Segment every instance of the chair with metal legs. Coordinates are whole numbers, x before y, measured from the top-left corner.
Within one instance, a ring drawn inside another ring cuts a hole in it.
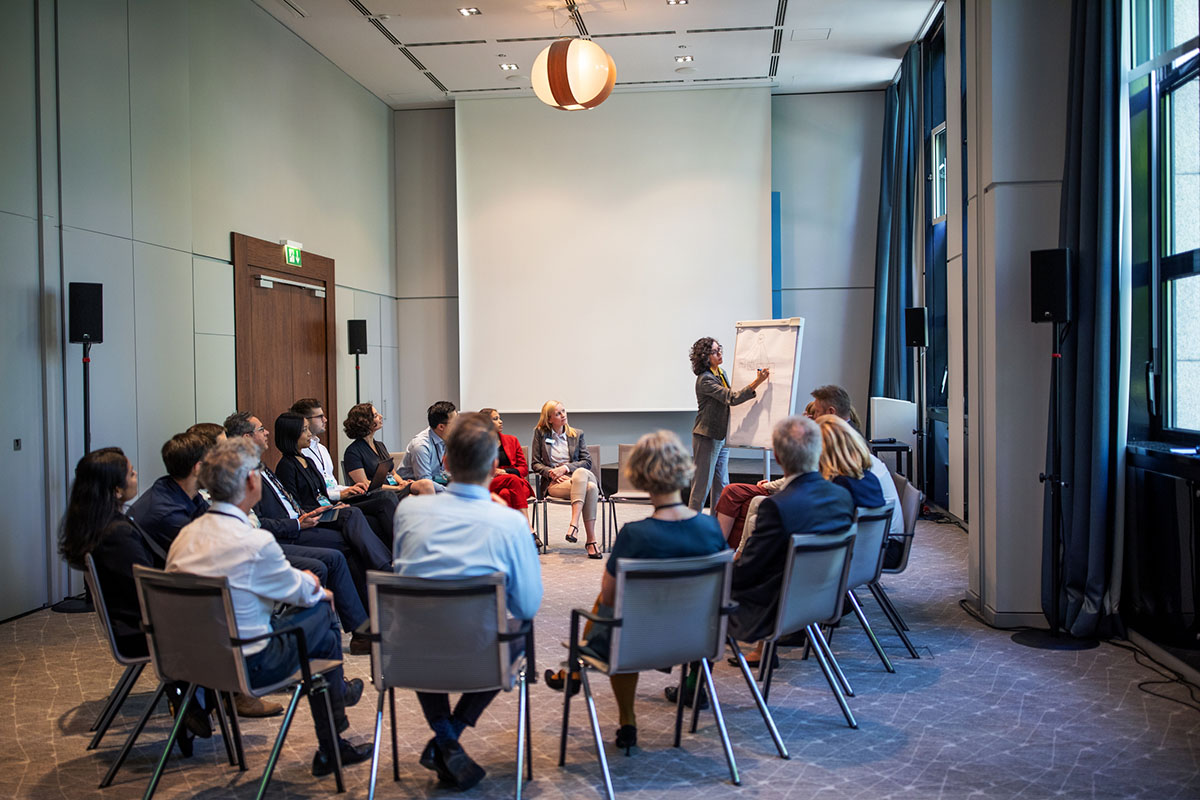
[[[399,780],[395,706],[396,688],[428,692],[479,692],[518,689],[516,800],[521,799],[524,780],[532,780],[532,754],[528,683],[535,680],[533,628],[532,621],[507,621],[504,573],[456,579],[411,578],[373,570],[367,574],[373,681],[379,693],[376,715],[374,743],[368,798],[375,798],[382,734],[384,699],[388,697],[394,781]],[[519,652],[510,643],[524,642]]]
[[[591,669],[607,675],[632,673],[698,662],[717,725],[732,783],[740,786],[740,778],[709,664],[723,652],[728,614],[735,608],[729,601],[733,552],[726,550],[712,555],[670,559],[621,559],[617,565],[613,617],[603,617],[581,608],[572,609],[558,765],[565,765],[573,671],[579,674],[607,797],[613,800],[614,792],[588,674]],[[594,630],[602,625],[612,629],[607,661],[580,647],[580,622],[585,619],[592,622]],[[686,669],[682,666],[676,711],[674,745],[680,746]],[[699,705],[694,694],[691,730],[696,731]],[[695,690],[698,696],[701,682],[697,680]]]
[[[609,506],[608,518],[609,524],[604,537],[610,545],[604,549],[609,549],[618,532],[618,525],[615,507],[617,503],[651,505],[649,493],[638,489],[632,485],[625,473],[625,466],[635,446],[630,444],[618,444],[618,474],[617,491],[611,494],[607,498]]]
[[[602,552],[607,552],[610,546],[607,540],[605,508],[607,501],[600,480],[601,462],[600,445],[589,445],[588,449],[592,464],[592,473],[596,477],[598,493],[597,509],[599,518],[600,541],[598,545]],[[568,499],[553,498],[547,491],[542,493],[539,502],[542,508],[542,537],[544,545],[548,552],[549,543],[548,520],[548,506],[553,504],[560,505],[570,505],[572,500]]]
[[[854,525],[842,533],[826,534],[793,534],[786,558],[776,620],[771,633],[766,639],[762,657],[762,698],[767,701],[775,668],[773,664],[778,638],[804,629],[821,669],[850,727],[858,727],[845,697],[853,693],[820,629],[820,625],[840,619],[856,536]],[[736,645],[731,643],[740,661],[740,667],[747,680],[751,680],[749,668]]]
[[[330,741],[337,743],[337,733],[324,675],[342,664],[340,660],[300,658],[300,669],[286,679],[267,686],[251,686],[242,646],[285,636],[296,637],[299,653],[307,652],[303,630],[298,627],[286,628],[251,638],[238,638],[235,614],[227,579],[168,572],[134,565],[134,578],[142,611],[142,626],[147,635],[151,660],[162,682],[99,788],[107,787],[128,755],[170,681],[188,683],[165,747],[145,791],[144,800],[150,800],[158,784],[188,707],[200,685],[217,692],[216,706],[229,763],[246,771],[243,743],[231,693],[237,692],[256,698],[295,685],[256,795],[260,800],[265,794],[301,696],[316,692],[323,695]],[[335,744],[333,751],[334,771],[338,792],[344,792],[339,751]],[[232,711],[226,719],[225,700]]]
[[[854,591],[857,588],[870,585],[878,581],[883,561],[892,514],[892,504],[872,509],[856,508],[856,538],[848,578],[845,600],[866,634],[874,650],[888,672],[893,674],[896,670],[878,640]]]
[[[892,542],[900,541],[900,548],[895,558],[895,563],[889,566],[887,555],[890,549],[885,547],[885,562],[881,572],[885,574],[900,574],[906,569],[911,551],[916,524],[925,495],[913,486],[903,477],[893,475],[901,501],[902,515],[904,522],[904,533],[897,535],[892,533],[888,538],[889,547]],[[879,579],[869,583],[868,587],[884,612],[892,626],[904,644],[912,658],[920,658],[918,653],[907,634],[909,627],[887,593]]]
[[[86,749],[91,751],[97,747],[150,660],[149,656],[129,656],[121,653],[109,619],[103,595],[100,589],[98,573],[91,553],[85,555],[84,578],[113,657],[116,662],[124,667],[124,671],[108,697],[89,730],[95,733]]]

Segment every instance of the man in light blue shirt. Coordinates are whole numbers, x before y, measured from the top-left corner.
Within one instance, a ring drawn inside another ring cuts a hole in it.
[[[505,573],[507,610],[518,620],[532,620],[540,605],[543,591],[537,550],[530,538],[528,522],[521,513],[491,501],[488,486],[497,464],[498,438],[490,417],[472,412],[457,417],[445,441],[447,466],[456,478],[443,495],[409,497],[400,506],[395,515],[394,567],[397,574],[413,577],[450,579],[491,574],[497,571]],[[420,692],[416,693],[434,736],[421,755],[421,764],[461,790],[475,785],[486,773],[465,752],[458,740],[465,727],[473,727],[497,692],[464,693],[451,713],[448,694]]]
[[[437,493],[443,492],[451,479],[451,473],[445,464],[446,446],[445,436],[447,430],[457,414],[454,404],[448,401],[437,401],[427,409],[427,419],[429,427],[417,434],[408,444],[405,455],[398,469],[399,476],[407,480],[429,479],[433,482]]]

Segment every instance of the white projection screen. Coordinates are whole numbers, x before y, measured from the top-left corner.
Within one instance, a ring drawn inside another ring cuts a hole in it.
[[[592,112],[560,112],[534,99],[468,100],[456,104],[460,367],[461,404],[463,408],[496,407],[508,413],[538,411],[545,400],[558,399],[573,411],[658,411],[695,409],[694,380],[688,361],[689,346],[700,336],[716,336],[732,349],[735,321],[770,316],[770,101],[769,88],[616,94]]]

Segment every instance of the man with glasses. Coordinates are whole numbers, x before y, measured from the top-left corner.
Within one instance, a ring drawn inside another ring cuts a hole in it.
[[[327,430],[328,419],[319,400],[315,398],[302,398],[293,404],[289,410],[304,417],[308,422],[311,439],[309,444],[300,454],[317,466],[324,479],[326,494],[331,501],[346,503],[355,507],[372,522],[373,530],[387,532],[387,539],[382,542],[390,550],[392,546],[391,534],[393,517],[399,501],[395,493],[386,491],[367,492],[368,482],[364,481],[348,486],[339,484],[336,479],[333,461],[328,450],[318,437]]]

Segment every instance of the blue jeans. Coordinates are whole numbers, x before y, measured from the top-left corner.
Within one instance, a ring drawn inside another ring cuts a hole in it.
[[[310,608],[290,607],[272,617],[271,624],[273,631],[297,626],[303,630],[308,659],[342,659],[341,630],[329,603],[324,601]],[[300,654],[296,636],[287,635],[268,640],[266,648],[245,658],[251,687],[259,687],[276,683],[295,673],[300,667]],[[324,674],[328,684],[335,725],[345,717],[343,671],[340,666]],[[328,741],[330,734],[325,723],[326,713],[323,699],[310,694],[309,700],[318,742],[327,754],[336,743]]]

